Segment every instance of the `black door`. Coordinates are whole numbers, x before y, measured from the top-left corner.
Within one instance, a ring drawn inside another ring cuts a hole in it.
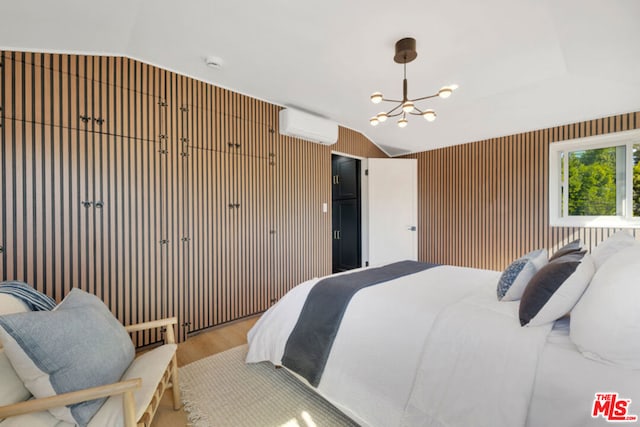
[[[332,183],[333,265],[333,273],[357,268],[361,266],[361,217],[360,160],[332,154]]]

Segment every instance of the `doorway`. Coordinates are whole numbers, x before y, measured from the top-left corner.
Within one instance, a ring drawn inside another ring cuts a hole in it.
[[[361,208],[362,204],[361,179],[361,160],[332,153],[332,228],[333,232],[332,239],[332,247],[333,273],[359,268],[362,264],[362,238],[361,234],[362,216]]]

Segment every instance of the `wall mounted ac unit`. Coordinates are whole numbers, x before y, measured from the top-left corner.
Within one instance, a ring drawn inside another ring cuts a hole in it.
[[[280,111],[279,116],[279,134],[291,136],[318,143],[325,145],[330,145],[336,143],[338,138],[338,125],[333,121],[323,118],[298,110],[287,108]]]

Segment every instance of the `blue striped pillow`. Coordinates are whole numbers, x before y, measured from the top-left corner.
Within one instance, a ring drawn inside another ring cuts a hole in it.
[[[527,285],[531,279],[543,266],[547,264],[547,257],[548,253],[546,249],[539,249],[528,253],[522,257],[514,261],[505,269],[498,282],[497,289],[497,296],[499,301],[515,301],[520,299]]]

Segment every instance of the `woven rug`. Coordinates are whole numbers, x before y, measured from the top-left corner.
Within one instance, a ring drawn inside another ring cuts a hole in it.
[[[329,403],[300,382],[284,369],[275,369],[273,365],[267,362],[256,364],[245,364],[244,360],[247,352],[247,346],[243,345],[189,364],[179,369],[182,396],[191,426],[199,427],[280,427],[319,427],[358,426],[354,422]]]

